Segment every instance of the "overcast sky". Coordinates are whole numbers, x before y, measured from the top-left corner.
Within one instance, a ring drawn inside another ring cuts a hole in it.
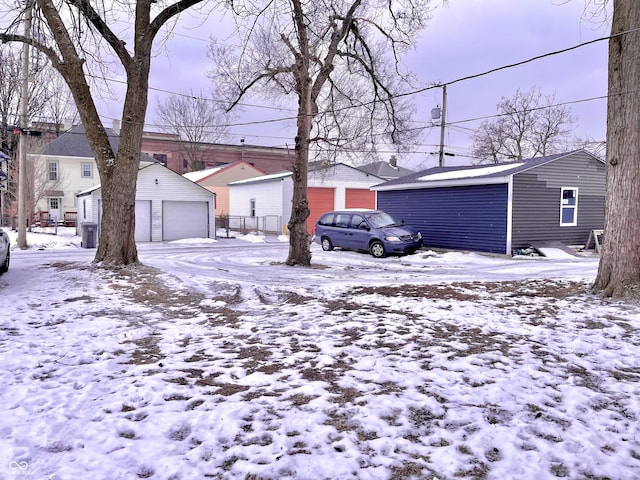
[[[608,36],[610,27],[601,16],[594,21],[584,0],[449,0],[447,7],[434,0],[431,5],[438,5],[414,52],[407,57],[407,63],[424,85],[451,81]],[[600,41],[574,50],[473,79],[451,84],[447,89],[447,121],[453,125],[446,130],[446,150],[457,155],[446,159],[448,163],[470,163],[471,129],[477,128],[481,121],[463,121],[494,115],[501,97],[512,97],[518,88],[525,91],[538,86],[544,94],[555,94],[557,103],[572,102],[570,108],[577,121],[574,136],[604,140],[606,127],[606,99],[582,101],[607,94],[607,41]],[[205,74],[211,67],[206,55],[209,37],[223,38],[224,33],[231,30],[229,23],[213,17],[203,20],[184,14],[164,50],[154,59],[150,85],[157,89],[150,92],[148,121],[153,124],[155,105],[171,92],[184,93],[193,90],[209,96],[210,84]],[[402,160],[409,168],[436,166],[440,131],[437,125],[431,126],[431,109],[442,103],[442,89],[436,88],[417,95],[415,100],[419,107],[418,124],[427,127],[414,155]],[[245,139],[247,144],[282,146],[292,145],[293,125],[280,122],[233,127],[231,143]],[[292,113],[265,108],[246,108],[238,122],[247,122],[281,118]],[[105,121],[120,114],[116,108],[100,111]],[[268,105],[267,101],[254,97],[252,103]]]

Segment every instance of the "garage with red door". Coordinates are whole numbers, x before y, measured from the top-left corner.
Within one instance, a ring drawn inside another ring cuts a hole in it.
[[[376,209],[376,201],[375,192],[368,189],[353,189],[347,188],[345,192],[345,202],[346,208],[361,208]]]
[[[307,220],[307,230],[309,233],[313,233],[313,229],[318,218],[325,212],[334,210],[335,188],[315,187],[310,187],[307,189],[308,203],[309,203],[310,215]]]

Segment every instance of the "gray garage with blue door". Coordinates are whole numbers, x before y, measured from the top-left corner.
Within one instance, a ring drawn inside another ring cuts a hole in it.
[[[505,254],[540,243],[559,242],[569,245],[585,245],[592,230],[602,229],[604,224],[605,164],[600,159],[583,150],[509,163],[470,166],[437,167],[396,179],[373,187],[377,194],[377,207],[420,229],[423,235],[425,247],[478,251]]]

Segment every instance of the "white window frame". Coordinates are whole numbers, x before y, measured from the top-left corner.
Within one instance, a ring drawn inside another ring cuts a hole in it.
[[[256,200],[255,198],[251,198],[250,201],[250,208],[249,206],[250,213],[249,217],[255,217],[256,215]]]
[[[84,178],[92,178],[93,176],[93,165],[90,163],[82,163],[81,166],[81,177]],[[84,170],[88,168],[88,171]],[[89,174],[84,174],[87,173]]]
[[[48,162],[47,173],[47,177],[48,181],[55,182],[57,182],[59,177],[59,169],[58,162],[53,161],[49,161],[51,162]]]
[[[578,222],[578,211],[579,189],[576,187],[561,187],[560,202],[560,226],[577,226]],[[573,211],[572,221],[570,222],[565,221],[564,214],[571,210]],[[565,192],[573,192],[574,203],[572,205],[569,198],[565,198]]]

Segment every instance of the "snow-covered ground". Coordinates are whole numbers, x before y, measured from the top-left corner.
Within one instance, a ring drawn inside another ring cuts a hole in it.
[[[325,252],[313,244],[313,268],[286,267],[287,242],[258,235],[207,242],[188,241],[138,245],[143,266],[109,273],[91,264],[95,250],[82,249],[72,231],[60,229],[57,234],[29,234],[30,250],[12,250],[11,270],[0,278],[0,479],[311,479],[640,479],[640,307],[599,298],[588,291],[597,269],[597,258],[550,251],[548,258],[511,258],[425,250],[410,256],[379,259],[358,252]]]

